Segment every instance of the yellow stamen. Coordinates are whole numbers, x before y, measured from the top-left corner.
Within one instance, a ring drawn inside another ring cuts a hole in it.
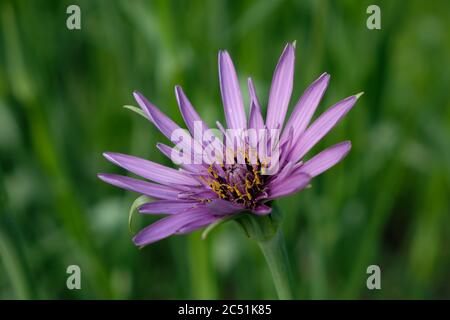
[[[239,197],[240,199],[242,196],[242,194],[239,190],[235,184],[234,189],[234,190]]]

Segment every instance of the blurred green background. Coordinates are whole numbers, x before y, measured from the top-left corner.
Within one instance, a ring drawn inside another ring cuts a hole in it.
[[[175,120],[182,124],[174,95],[173,85],[181,84],[195,106],[211,126],[216,119],[223,119],[216,60],[219,49],[228,49],[235,63],[246,99],[246,77],[253,76],[261,101],[266,101],[274,67],[286,41],[297,41],[296,73],[291,108],[305,88],[325,70],[333,76],[318,112],[340,99],[361,91],[366,92],[357,105],[314,151],[348,138],[353,141],[353,149],[345,161],[313,181],[313,188],[279,201],[286,217],[283,225],[294,274],[295,298],[379,299],[386,298],[450,298],[450,208],[450,102],[449,98],[450,68],[450,1],[302,1],[298,0],[252,1],[50,1],[0,0],[0,298],[29,299],[75,298],[79,299],[220,298],[277,298],[270,275],[257,246],[246,238],[235,223],[224,224],[202,242],[199,233],[167,239],[140,250],[133,246],[127,224],[129,206],[137,195],[110,186],[95,178],[98,172],[124,173],[101,157],[103,150],[127,153],[167,163],[154,145],[165,138],[142,118],[120,106],[133,104],[132,91],[138,89]],[[381,6],[382,30],[366,29],[366,7],[372,3]],[[366,287],[366,267],[372,264],[380,265],[382,290],[369,291]],[[81,291],[66,289],[67,265],[78,264],[82,271]],[[66,7],[77,3],[81,9],[81,30],[66,29]],[[135,230],[151,222],[152,218],[139,216],[134,223]]]

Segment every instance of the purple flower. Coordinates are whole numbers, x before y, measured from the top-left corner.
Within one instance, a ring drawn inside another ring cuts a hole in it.
[[[145,179],[141,180],[114,174],[98,174],[99,178],[108,183],[156,199],[139,207],[139,212],[146,214],[166,214],[167,216],[141,230],[132,240],[139,246],[149,244],[175,234],[186,234],[243,211],[258,215],[266,215],[271,213],[270,201],[300,191],[309,185],[311,179],[332,167],[345,157],[351,147],[349,140],[339,143],[321,152],[305,162],[301,160],[347,113],[354,105],[359,95],[353,95],[335,104],[310,124],[311,119],[327,87],[330,76],[325,72],[306,89],[295,106],[285,125],[285,119],[293,87],[295,53],[293,44],[287,44],[276,67],[271,85],[265,122],[261,112],[261,108],[252,80],[248,78],[248,87],[250,98],[250,110],[247,118],[236,72],[228,52],[220,50],[218,58],[220,85],[227,127],[241,133],[247,130],[269,130],[281,132],[278,141],[267,139],[253,139],[248,136],[236,140],[237,148],[230,153],[235,162],[207,162],[202,154],[207,147],[205,141],[197,138],[198,125],[202,134],[210,128],[203,122],[180,87],[175,87],[177,101],[188,130],[181,138],[174,138],[174,132],[180,132],[180,127],[138,92],[133,94],[145,116],[170,140],[176,145],[175,149],[162,143],[157,145],[159,150],[173,160],[173,155],[181,149],[191,162],[181,163],[178,170],[133,156],[108,152],[103,154],[109,161]],[[270,174],[265,174],[269,165],[257,152],[252,161],[248,150],[256,149],[265,146],[270,157],[277,147],[277,168]],[[225,140],[231,140],[224,128],[218,123],[219,130],[225,135]],[[227,147],[220,140],[218,148],[224,151]],[[236,161],[240,156],[244,162]]]

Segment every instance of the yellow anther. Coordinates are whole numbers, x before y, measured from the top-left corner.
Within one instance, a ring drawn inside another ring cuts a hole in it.
[[[214,176],[214,178],[216,178],[217,180],[218,176],[217,172],[213,169],[212,164],[208,167],[207,171],[209,171],[207,172]]]
[[[237,187],[238,186],[234,186],[234,190],[239,197],[241,198],[242,196],[242,194]]]
[[[233,192],[234,191],[233,187],[229,186],[231,185],[225,184],[223,184],[221,185],[230,191]]]
[[[255,174],[254,179],[254,181],[256,185],[260,185],[261,183],[260,179],[259,174]]]

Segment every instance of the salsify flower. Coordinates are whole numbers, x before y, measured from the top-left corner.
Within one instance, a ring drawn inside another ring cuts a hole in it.
[[[274,73],[269,95],[265,121],[252,79],[248,78],[248,86],[250,105],[248,119],[245,110],[237,75],[229,54],[225,51],[220,51],[218,57],[220,87],[227,127],[242,133],[248,130],[273,130],[281,132],[276,142],[272,139],[252,139],[247,136],[237,140],[237,149],[231,153],[232,163],[207,163],[202,156],[198,162],[198,154],[206,148],[205,140],[199,141],[195,132],[199,127],[202,134],[209,128],[202,120],[180,87],[176,85],[175,92],[180,111],[189,131],[180,139],[174,139],[174,133],[180,130],[179,126],[137,91],[133,94],[145,117],[151,122],[170,140],[176,144],[175,148],[161,143],[157,144],[158,149],[172,160],[175,152],[184,146],[190,146],[189,160],[196,159],[191,163],[182,163],[178,170],[145,159],[118,153],[103,153],[107,160],[147,180],[112,174],[98,174],[99,178],[108,183],[149,197],[154,200],[139,206],[139,212],[146,214],[166,214],[167,216],[141,230],[133,239],[135,245],[144,246],[172,235],[188,233],[244,212],[254,216],[268,215],[272,212],[271,201],[302,190],[310,184],[311,179],[337,164],[350,151],[351,143],[346,141],[337,144],[304,161],[305,155],[348,113],[360,95],[353,95],[333,105],[310,124],[313,115],[327,87],[330,76],[325,72],[307,88],[296,104],[286,123],[285,120],[293,87],[295,53],[293,43],[285,46]],[[256,151],[251,162],[251,151],[262,145],[269,150],[268,154],[273,155],[276,147],[278,151],[275,171],[265,174],[269,166],[268,162]],[[231,139],[221,124],[216,124],[227,140]],[[225,148],[222,140],[218,148]],[[244,159],[240,163],[237,158]]]

